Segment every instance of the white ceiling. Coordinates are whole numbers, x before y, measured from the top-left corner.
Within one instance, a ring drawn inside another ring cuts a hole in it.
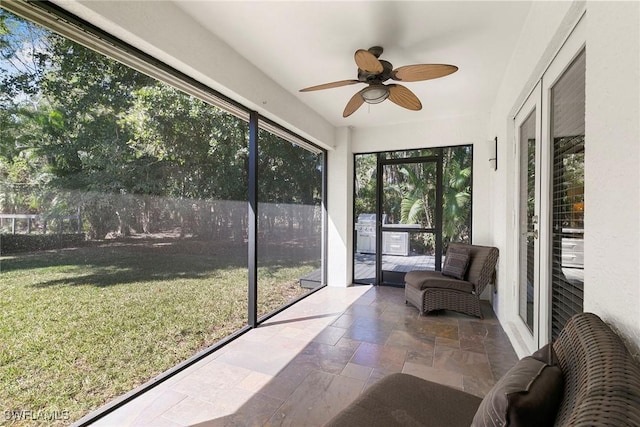
[[[288,91],[336,126],[364,127],[422,121],[427,119],[485,113],[492,105],[506,67],[532,2],[527,1],[499,2],[368,1],[364,2],[316,1],[176,1],[177,5]],[[422,100],[423,110],[416,112],[406,110],[388,101],[375,105],[364,105],[349,118],[341,117],[344,107],[354,93],[365,86],[360,84],[314,92],[300,93],[301,88],[334,81],[356,78],[357,68],[352,55],[359,48],[366,49],[376,44],[385,48],[381,58],[390,61],[394,67],[419,63],[444,63],[459,66],[459,71],[444,78],[427,81],[403,83]]]

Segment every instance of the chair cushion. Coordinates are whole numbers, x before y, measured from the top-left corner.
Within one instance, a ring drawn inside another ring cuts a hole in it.
[[[470,260],[470,249],[466,247],[458,245],[452,245],[447,251],[444,265],[442,269],[442,275],[452,277],[457,279],[464,280]]]
[[[474,285],[468,281],[459,280],[444,276],[441,272],[433,271],[422,271],[416,270],[406,273],[404,280],[405,280],[405,285],[410,286],[416,289],[423,290],[427,288],[435,288],[456,290],[471,293],[474,289]]]
[[[553,425],[563,395],[563,378],[561,369],[556,366],[550,366],[543,362],[532,357],[524,357],[498,381],[485,397],[479,407],[474,417],[472,427],[514,426],[542,426]]]
[[[396,373],[387,376],[373,385],[328,423],[325,427],[344,427],[363,426],[372,427],[411,426],[455,426],[468,427],[482,399],[463,391],[432,382],[408,374]]]
[[[470,260],[465,279],[468,281],[477,285],[481,282],[490,280],[495,268],[498,256],[498,251],[496,248],[492,247],[473,245],[465,245],[470,247]],[[463,245],[462,244],[458,244],[450,243],[450,247]],[[485,274],[489,274],[489,277],[484,277]]]

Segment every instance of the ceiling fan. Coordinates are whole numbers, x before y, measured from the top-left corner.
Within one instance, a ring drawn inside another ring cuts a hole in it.
[[[305,88],[299,92],[306,92],[333,88],[360,83],[365,83],[369,85],[355,94],[347,104],[343,114],[345,118],[355,112],[363,103],[376,104],[388,99],[401,107],[411,110],[417,111],[422,108],[421,102],[412,91],[399,84],[383,84],[390,79],[403,82],[421,81],[443,77],[457,71],[459,67],[443,64],[418,64],[404,66],[394,69],[390,62],[378,59],[383,51],[383,47],[375,46],[367,50],[361,49],[357,50],[354,56],[358,71],[357,79],[338,81]]]

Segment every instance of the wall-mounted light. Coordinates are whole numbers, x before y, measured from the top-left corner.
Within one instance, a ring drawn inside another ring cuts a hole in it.
[[[498,166],[497,149],[498,141],[496,136],[494,140],[489,142],[489,161],[491,166],[494,171],[496,171]]]

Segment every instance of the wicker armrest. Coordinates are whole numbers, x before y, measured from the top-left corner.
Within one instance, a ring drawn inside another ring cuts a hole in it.
[[[594,425],[627,426],[640,426],[640,366],[632,357],[619,337],[594,313],[582,313],[572,317],[562,331],[553,346],[563,373],[565,388],[560,408],[556,420],[556,426]]]

